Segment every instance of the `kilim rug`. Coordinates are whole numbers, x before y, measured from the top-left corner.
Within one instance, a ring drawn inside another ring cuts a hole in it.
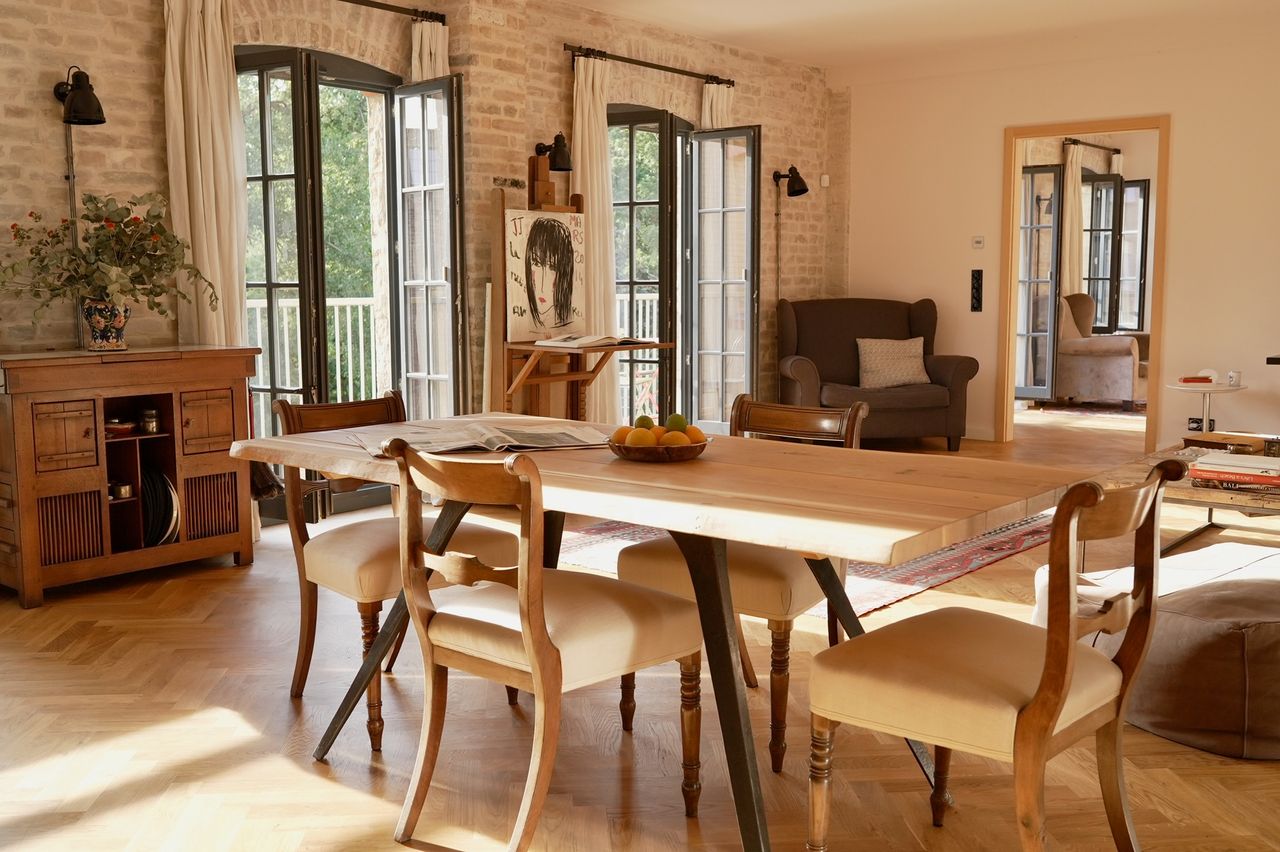
[[[964,575],[1012,555],[1023,552],[1046,542],[1049,538],[1052,516],[1051,512],[1026,518],[893,567],[850,561],[846,582],[846,589],[857,614],[862,615]],[[617,554],[626,546],[666,535],[665,530],[609,521],[574,531],[564,531],[560,562],[599,573],[615,575]],[[825,604],[811,610],[812,614],[825,614]]]

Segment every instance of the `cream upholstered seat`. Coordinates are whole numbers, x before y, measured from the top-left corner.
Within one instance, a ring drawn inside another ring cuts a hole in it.
[[[786,711],[789,686],[789,658],[790,636],[794,619],[825,599],[802,553],[728,541],[726,555],[734,612],[768,620],[771,637],[770,695],[771,699],[770,749],[772,770],[781,773],[785,754]],[[730,420],[731,434],[771,439],[823,441],[851,448],[858,445],[860,427],[869,407],[860,401],[847,408],[807,408],[759,403],[744,393],[735,399]],[[693,600],[694,594],[685,559],[671,538],[660,538],[626,547],[618,556],[618,577],[623,580]],[[629,675],[623,679],[621,708],[624,730],[631,730],[634,708],[634,678]],[[739,621],[738,637],[744,677],[749,686],[757,686]],[[828,610],[830,642],[838,642],[838,627],[833,611]]]
[[[401,571],[407,607],[423,653],[425,683],[423,728],[417,760],[394,837],[404,843],[412,837],[427,796],[442,737],[450,669],[459,669],[534,694],[534,734],[530,770],[507,850],[522,852],[531,846],[550,783],[558,744],[561,696],[565,692],[644,667],[678,660],[680,665],[680,707],[683,780],[681,786],[687,816],[696,816],[700,789],[700,720],[701,634],[698,608],[686,600],[603,576],[544,569],[542,492],[539,471],[531,456],[517,454],[500,461],[425,455],[415,451],[402,440],[393,439],[382,445],[386,456],[396,459],[400,472]],[[421,514],[422,490],[443,497],[447,506],[517,506],[520,514],[520,544],[515,566],[493,565],[478,557],[450,549],[442,555],[427,549]],[[453,585],[432,590],[434,575],[441,575]]]
[[[1044,668],[1047,633],[1041,628],[995,614],[963,608],[946,608],[886,626],[816,655],[811,668],[810,704],[813,712],[830,719],[997,759],[1012,760],[1017,715],[1035,696]],[[1123,676],[1118,666],[1097,650],[1083,646],[1077,652],[1074,675],[1054,731],[1060,731],[1117,697]]]
[[[930,798],[935,826],[943,825],[952,748],[1012,762],[1020,841],[1023,850],[1044,850],[1044,780],[1047,761],[1085,735],[1095,734],[1099,777],[1112,837],[1119,850],[1138,849],[1124,790],[1121,736],[1127,696],[1149,644],[1156,606],[1155,581],[1159,549],[1159,510],[1165,482],[1182,478],[1186,465],[1172,460],[1160,462],[1140,485],[1106,491],[1093,482],[1078,483],[1066,492],[1055,511],[1050,543],[1047,629],[977,610],[947,608],[907,618],[818,653],[812,661],[810,687],[812,717],[809,852],[827,852],[833,731],[842,722],[935,744],[934,790]],[[1084,542],[1132,535],[1134,543],[1133,582],[1090,613],[1078,612],[1077,579],[1083,565]],[[1096,631],[1125,634],[1123,642],[1112,657],[1078,642],[1079,636]]]
[[[322,586],[354,601],[361,616],[363,649],[367,655],[379,628],[379,615],[384,601],[398,596],[401,588],[399,522],[394,518],[365,520],[346,524],[310,537],[304,503],[311,494],[354,490],[365,483],[355,479],[304,479],[299,468],[285,467],[285,497],[299,583],[301,609],[298,647],[290,695],[301,697],[308,676],[315,640],[318,588]],[[392,391],[380,398],[339,403],[296,405],[282,399],[274,403],[283,434],[289,435],[351,427],[403,422],[406,414],[400,394]],[[513,534],[466,522],[453,533],[455,546],[503,562],[514,560],[518,541]],[[381,675],[376,675],[369,685],[367,695],[368,718],[367,727],[372,750],[380,750],[384,724],[381,714]],[[389,672],[400,647],[399,641],[386,661]]]
[[[384,601],[396,597],[401,589],[399,521],[392,517],[358,521],[329,530],[310,539],[303,547],[306,578],[312,582],[360,603]],[[509,533],[477,524],[463,522],[450,539],[450,547],[498,564],[507,564],[516,561],[517,539]]]

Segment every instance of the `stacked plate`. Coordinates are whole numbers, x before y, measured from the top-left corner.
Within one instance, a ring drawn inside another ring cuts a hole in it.
[[[179,509],[176,489],[166,476],[157,470],[144,468],[141,472],[141,491],[143,530],[143,545],[148,547],[171,543],[177,540],[179,525]]]

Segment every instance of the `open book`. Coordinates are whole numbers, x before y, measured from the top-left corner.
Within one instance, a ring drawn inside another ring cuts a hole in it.
[[[600,346],[629,345],[657,343],[657,341],[630,337],[618,337],[603,335],[567,334],[546,339],[534,341],[534,345],[539,346],[572,348],[584,348]]]
[[[439,424],[415,423],[396,424],[394,428],[382,427],[375,431],[363,432],[356,437],[359,443],[375,457],[382,457],[381,443],[392,437],[402,438],[417,451],[430,453],[471,452],[494,452],[597,447],[607,445],[608,436],[592,426],[566,424],[546,425],[504,424],[500,426],[492,423],[451,421]]]

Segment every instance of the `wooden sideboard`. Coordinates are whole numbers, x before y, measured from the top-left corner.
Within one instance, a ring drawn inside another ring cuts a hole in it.
[[[230,553],[238,566],[252,562],[249,464],[229,457],[230,443],[248,437],[247,378],[255,373],[256,347],[177,346],[98,353],[80,351],[0,354],[0,584],[17,590],[23,608],[42,605],[44,588]],[[170,486],[177,496],[176,530],[159,509]],[[112,419],[139,424],[129,435],[109,435],[104,424]],[[143,410],[157,411],[158,425],[155,434],[140,431]],[[114,497],[108,486],[126,484],[131,494]]]

